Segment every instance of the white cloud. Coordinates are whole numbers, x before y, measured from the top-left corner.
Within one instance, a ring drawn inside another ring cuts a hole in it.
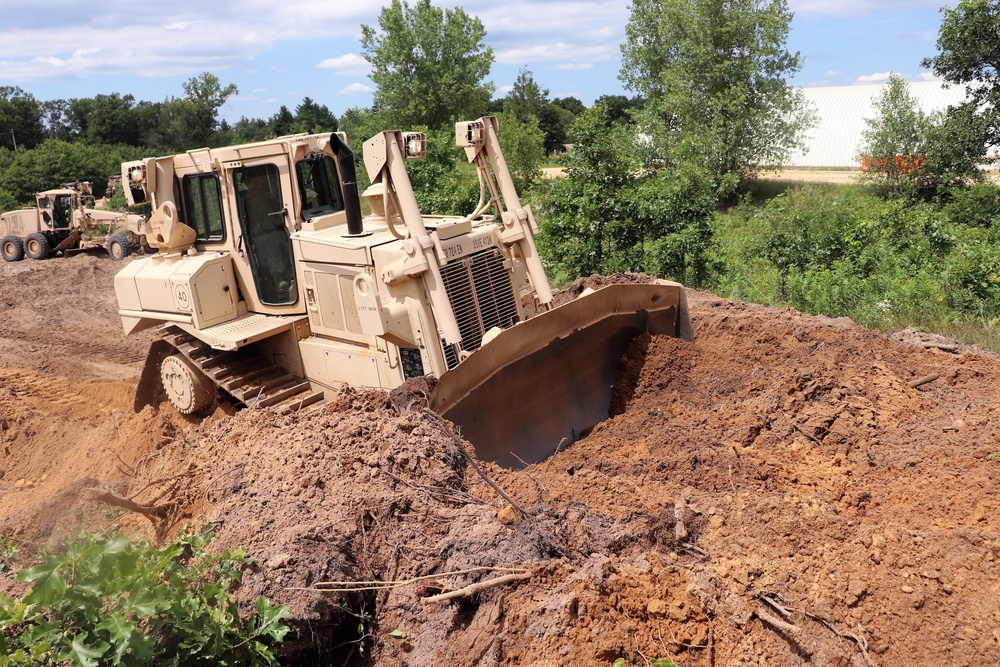
[[[574,42],[560,42],[548,43],[531,44],[498,52],[496,56],[497,62],[503,64],[521,65],[541,62],[564,61],[569,63],[576,62],[586,62],[607,61],[618,57],[617,45],[602,44],[598,45],[585,45]]]
[[[859,83],[875,83],[884,81],[888,81],[891,75],[897,73],[889,71],[890,72],[878,72],[868,75],[859,76],[856,80]]]
[[[127,4],[112,3],[94,15],[81,17],[69,0],[46,0],[46,21],[40,21],[28,11],[7,11],[0,27],[0,55],[4,80],[26,82],[67,77],[84,79],[120,76],[161,78],[195,74],[201,71],[219,72],[257,62],[264,68],[265,54],[279,46],[306,44],[304,51],[325,40],[358,39],[361,24],[377,26],[379,15],[387,0],[335,3],[324,0],[289,0],[277,4],[269,0],[235,0],[213,6],[212,13],[205,13],[204,0],[176,0],[149,6],[141,12],[132,11]],[[495,50],[498,64],[526,66],[544,62],[565,72],[593,67],[593,63],[617,59],[629,13],[627,0],[514,0],[499,4],[489,0],[435,0],[435,4],[450,9],[461,5],[467,14],[479,17],[487,30],[486,44]],[[324,60],[318,57],[318,67],[343,76],[364,77],[369,71],[367,62],[354,52]],[[95,44],[102,45],[101,53],[69,55]]]
[[[338,57],[325,59],[318,63],[316,67],[322,69],[329,69],[335,74],[347,76],[367,76],[371,69],[368,61],[359,55],[353,53],[349,53]]]
[[[348,86],[340,90],[338,94],[349,95],[367,95],[373,93],[374,89],[362,83],[353,83]]]
[[[829,70],[824,73],[824,77],[834,78],[838,77],[843,76],[843,73],[835,70]]]
[[[924,72],[919,75],[921,80],[926,81],[943,81],[943,78],[939,76],[932,72]]]
[[[562,71],[580,71],[592,69],[594,67],[593,63],[564,63],[555,66],[554,69]]]

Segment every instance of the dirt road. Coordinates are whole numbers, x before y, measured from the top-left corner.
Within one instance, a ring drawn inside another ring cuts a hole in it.
[[[893,340],[843,321],[750,305],[690,292],[695,343],[657,337],[638,340],[624,360],[611,418],[549,460],[518,472],[482,464],[484,475],[514,501],[505,501],[468,462],[469,445],[422,405],[419,385],[391,394],[345,391],[323,409],[303,416],[252,410],[190,422],[166,406],[133,414],[130,401],[147,340],[122,337],[111,291],[115,265],[106,257],[84,256],[0,265],[0,532],[20,543],[23,555],[69,531],[122,525],[141,534],[167,536],[187,522],[217,522],[217,547],[243,545],[260,564],[247,573],[239,597],[246,603],[262,593],[291,606],[299,634],[285,649],[288,663],[360,664],[358,624],[365,626],[365,659],[379,665],[609,665],[619,656],[636,663],[668,657],[685,666],[997,664],[1000,620],[1000,490],[1000,360],[929,336]],[[160,509],[168,518],[156,521],[91,500],[97,487]],[[507,575],[519,575],[468,597],[428,603],[427,596]],[[330,593],[323,582],[386,581],[376,590]],[[16,593],[19,585],[5,571],[0,587]]]

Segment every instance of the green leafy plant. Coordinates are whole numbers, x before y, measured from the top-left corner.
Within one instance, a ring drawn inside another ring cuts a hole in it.
[[[289,631],[284,622],[289,610],[260,598],[255,603],[256,611],[244,623],[227,591],[241,582],[242,568],[248,561],[242,548],[213,555],[205,550],[213,535],[207,527],[198,532],[184,535],[160,549],[144,541],[133,543],[125,535],[85,536],[69,540],[59,553],[46,554],[43,563],[20,571],[17,579],[31,585],[21,601],[0,595],[0,665],[50,665],[63,663],[93,667],[116,665],[131,666],[158,664],[178,666],[209,663],[228,666],[278,664],[271,648]]]
[[[0,538],[0,572],[3,572],[8,566],[12,564],[14,558],[19,550],[17,546],[9,536],[3,535]]]
[[[649,661],[649,667],[679,667],[676,663],[671,660],[664,658],[653,660]],[[613,667],[637,667],[628,663],[625,658],[617,658],[613,664]]]

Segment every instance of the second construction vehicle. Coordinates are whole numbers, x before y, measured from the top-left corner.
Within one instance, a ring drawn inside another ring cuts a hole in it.
[[[32,259],[44,259],[61,251],[66,252],[96,248],[106,249],[113,260],[120,261],[130,254],[136,245],[144,243],[146,221],[143,216],[91,208],[94,201],[90,182],[75,181],[60,188],[37,193],[35,197],[35,207],[7,212],[0,215],[0,255],[7,262],[20,261],[26,256]]]
[[[297,409],[322,403],[340,387],[393,388],[410,378],[428,375],[438,378],[429,400],[431,408],[459,425],[480,456],[512,467],[539,460],[606,417],[620,358],[634,336],[642,331],[691,338],[683,287],[673,282],[609,286],[556,308],[533,240],[538,229],[530,208],[521,204],[500,149],[497,118],[489,116],[456,125],[456,142],[479,173],[482,197],[466,217],[421,214],[404,163],[426,153],[423,133],[382,132],[364,143],[364,162],[372,185],[359,196],[352,152],[341,135],[294,135],[257,143],[151,158],[122,165],[123,182],[131,204],[153,204],[148,240],[160,253],[131,262],[116,275],[115,286],[126,334],[159,325],[137,392],[137,409],[166,397],[184,414],[204,410],[223,395],[241,404]],[[363,218],[359,197],[366,197],[372,214]]]

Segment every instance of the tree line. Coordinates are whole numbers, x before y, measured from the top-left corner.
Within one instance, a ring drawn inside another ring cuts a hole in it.
[[[355,142],[385,129],[425,130],[430,136],[428,159],[410,168],[420,205],[442,213],[461,212],[478,197],[477,184],[452,147],[452,122],[491,113],[500,117],[501,141],[518,185],[547,215],[541,246],[548,248],[550,267],[563,278],[589,271],[642,270],[697,282],[707,275],[706,250],[711,245],[712,218],[719,202],[738,196],[762,171],[779,166],[799,147],[816,118],[803,97],[787,80],[801,69],[802,57],[785,46],[793,17],[786,0],[631,0],[619,76],[630,96],[603,96],[589,109],[574,97],[553,99],[529,69],[522,69],[506,95],[498,97],[489,75],[495,57],[481,20],[459,8],[436,7],[428,0],[394,0],[381,10],[376,24],[361,26],[361,47],[375,85],[372,106],[347,109],[339,116],[307,97],[293,110],[283,107],[270,118],[221,121],[218,111],[238,89],[207,72],[184,82],[182,95],[153,103],[118,94],[41,103],[19,88],[0,88],[0,128],[9,127],[17,152],[0,135],[0,209],[29,199],[32,192],[75,178],[98,181],[117,171],[117,162],[145,155],[259,140],[292,132],[344,131]],[[901,81],[893,79],[860,149],[868,155],[921,154],[920,169],[895,169],[898,160],[883,160],[870,176],[886,197],[906,191],[916,198],[944,198],[978,178],[988,149],[1000,141],[995,102],[1000,95],[991,35],[998,31],[997,2],[989,0],[962,0],[955,9],[945,9],[936,55],[923,62],[948,81],[970,86],[970,102],[928,119],[915,112]],[[567,143],[578,147],[563,158],[569,177],[550,184],[539,181],[541,161]]]

